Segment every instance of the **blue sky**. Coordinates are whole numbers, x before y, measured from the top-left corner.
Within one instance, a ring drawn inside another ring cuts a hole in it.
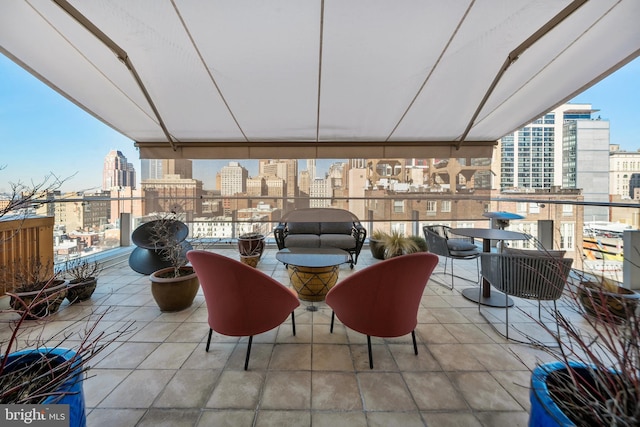
[[[71,103],[0,53],[0,166],[6,166],[0,173],[0,193],[9,190],[9,182],[40,182],[49,171],[61,177],[74,176],[67,181],[62,189],[77,191],[100,188],[104,158],[111,149],[120,150],[135,167],[139,175],[140,165],[138,153],[132,141],[116,132]],[[611,122],[611,143],[618,144],[625,150],[634,151],[640,148],[640,57],[575,98],[571,102],[592,104],[594,109],[601,110],[596,114]],[[213,171],[227,163],[219,160],[206,167],[200,160],[194,166],[194,177],[205,180],[205,188],[211,188],[212,173],[202,175],[205,170]],[[325,170],[331,160],[318,160],[318,170]],[[254,174],[257,162],[241,161]]]

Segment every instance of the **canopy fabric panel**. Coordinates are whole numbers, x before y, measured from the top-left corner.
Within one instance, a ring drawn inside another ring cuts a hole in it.
[[[94,116],[136,142],[142,158],[297,158],[389,157],[431,157],[489,156],[496,140],[556,107],[640,55],[640,3],[636,0],[466,0],[446,3],[439,0],[135,0],[16,0],[0,3],[0,51]]]

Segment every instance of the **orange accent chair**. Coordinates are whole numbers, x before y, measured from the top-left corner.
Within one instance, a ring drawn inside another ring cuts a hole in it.
[[[347,277],[332,288],[326,295],[326,302],[333,310],[330,329],[332,333],[335,315],[346,326],[367,336],[367,340],[370,368],[373,369],[371,336],[382,337],[398,337],[411,332],[415,354],[418,354],[415,332],[418,308],[425,288],[430,277],[439,260],[437,256],[431,253],[421,252],[391,258],[368,267]]]
[[[191,250],[186,255],[194,268],[203,290],[208,312],[208,321],[210,328],[206,348],[208,352],[213,331],[228,336],[249,336],[244,369],[247,371],[253,336],[270,330],[282,324],[291,313],[293,333],[295,337],[295,326],[294,309],[300,305],[299,301],[295,292],[258,270],[233,259],[210,252],[199,250]]]

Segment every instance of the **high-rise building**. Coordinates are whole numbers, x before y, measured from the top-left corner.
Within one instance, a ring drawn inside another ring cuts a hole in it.
[[[298,179],[298,174],[297,159],[279,159],[275,160],[271,159],[272,160],[259,160],[259,174],[266,177],[277,177],[283,179],[286,184],[286,196],[293,198],[298,196],[299,190],[297,179]]]
[[[109,190],[120,187],[130,187],[135,188],[136,184],[136,177],[135,170],[132,164],[127,162],[126,158],[121,151],[115,150],[111,150],[105,158],[103,172],[103,190]]]
[[[229,164],[221,169],[220,174],[220,191],[222,196],[231,196],[237,194],[241,194],[246,192],[246,181],[248,177],[248,170],[240,165],[238,162],[229,162]]]
[[[310,181],[312,181],[317,177],[316,174],[316,159],[307,159],[306,164],[307,162],[307,169],[309,176]]]
[[[188,159],[141,159],[141,180],[156,179],[162,179],[167,175],[178,175],[183,179],[189,179],[193,178],[192,167],[192,161]]]
[[[565,123],[581,120],[590,120],[593,112],[591,104],[564,104],[511,134],[504,136],[501,140],[500,167],[500,186],[501,190],[515,188],[549,188],[553,186],[561,187],[563,183],[563,144],[565,133],[570,129],[565,127]]]
[[[309,203],[310,207],[315,208],[326,207],[330,207],[331,205],[332,190],[328,180],[324,178],[317,178],[312,180],[310,184],[310,199]]]
[[[609,202],[609,154],[610,150],[609,143],[609,122],[604,120],[567,120],[564,126],[562,184],[563,188],[581,189],[586,202],[597,202],[605,204]],[[609,209],[605,206],[584,206],[585,221],[609,221]]]

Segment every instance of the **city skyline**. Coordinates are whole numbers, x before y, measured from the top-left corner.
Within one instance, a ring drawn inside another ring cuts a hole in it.
[[[140,159],[132,141],[102,123],[54,91],[4,56],[0,55],[0,140],[3,146],[3,155],[0,161],[0,193],[10,190],[10,182],[39,182],[51,172],[60,178],[69,178],[62,187],[63,191],[99,190],[102,180],[101,172],[105,156],[112,150],[120,150],[140,175]],[[640,145],[640,57],[568,102],[589,103],[603,119],[611,121],[611,144],[618,144],[627,151],[636,151]],[[194,178],[202,180],[206,189],[212,189],[215,184],[215,173],[231,160],[194,160]],[[251,176],[257,174],[257,160],[237,159],[249,171]],[[318,159],[318,175],[325,171],[335,159]],[[304,159],[300,159],[299,170],[307,169]],[[74,162],[69,162],[69,152],[73,153]]]

